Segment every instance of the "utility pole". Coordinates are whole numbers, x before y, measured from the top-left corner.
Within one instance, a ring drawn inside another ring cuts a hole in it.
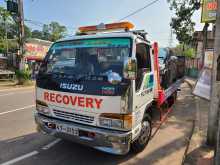
[[[205,53],[207,46],[208,31],[209,23],[205,23],[203,30],[203,48],[202,52],[203,50],[202,55],[202,66],[204,66]]]
[[[215,44],[214,53],[214,57],[213,62],[214,60],[213,69],[213,77],[212,82],[213,80],[212,96],[213,101],[212,100],[211,103],[211,107],[210,111],[214,110],[212,115],[217,114],[217,127],[217,134],[215,152],[215,158],[214,163],[215,165],[219,165],[220,163],[220,5],[218,5],[217,14],[217,18],[215,30]],[[220,0],[218,0],[218,4],[220,4]],[[212,106],[212,101],[213,103],[213,105]]]
[[[215,36],[214,53],[213,62],[212,73],[211,92],[211,100],[209,114],[208,121],[208,125],[207,142],[209,145],[214,146],[216,145],[218,125],[218,123],[219,115],[218,117],[219,111],[219,106],[220,100],[219,102],[220,96],[220,81],[219,77],[220,71],[220,30],[220,7],[218,7],[217,12],[217,16],[215,32]],[[218,0],[218,4],[220,4],[220,0]]]
[[[24,20],[23,5],[23,0],[17,0],[18,6],[18,17],[19,33],[19,60],[20,64],[19,65],[19,69],[22,70],[24,69],[24,63],[25,65],[24,60]]]
[[[173,42],[173,31],[171,27],[170,33],[169,44],[168,44],[170,48],[172,48]]]
[[[6,54],[8,57],[8,34],[7,23],[6,16],[3,17],[4,23],[5,32],[5,36],[4,39],[5,37],[6,47]]]

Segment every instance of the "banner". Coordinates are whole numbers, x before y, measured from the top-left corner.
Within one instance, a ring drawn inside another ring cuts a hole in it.
[[[201,21],[203,23],[209,23],[214,22],[216,21],[217,13],[217,0],[203,0],[202,8]]]
[[[211,69],[212,69],[213,60],[214,54],[214,50],[212,49],[208,50],[205,51],[204,63],[204,67]]]
[[[204,69],[203,69],[199,78],[197,82],[193,91],[193,94],[200,97],[204,98],[208,100],[210,100],[211,90],[211,69],[206,68]]]

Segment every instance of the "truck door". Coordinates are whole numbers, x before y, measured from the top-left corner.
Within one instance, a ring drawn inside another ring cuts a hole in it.
[[[135,81],[135,88],[134,101],[134,105],[135,111],[138,111],[139,110],[143,112],[146,108],[147,104],[148,105],[152,102],[154,95],[154,90],[153,92],[154,86],[154,79],[153,64],[151,56],[151,46],[145,43],[137,43],[136,46],[136,50],[137,68],[137,78]]]

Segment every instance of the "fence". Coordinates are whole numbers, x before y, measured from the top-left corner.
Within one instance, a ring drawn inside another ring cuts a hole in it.
[[[187,58],[185,61],[185,66],[186,70],[185,74],[190,77],[194,78],[198,78],[199,74],[199,72],[202,68],[201,60],[196,58]]]

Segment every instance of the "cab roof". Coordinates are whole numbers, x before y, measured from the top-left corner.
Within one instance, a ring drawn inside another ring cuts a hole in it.
[[[87,39],[102,38],[111,38],[126,37],[133,39],[137,38],[137,34],[136,36],[133,32],[127,31],[129,32],[117,32],[101,33],[81,35],[76,35],[69,37],[59,40],[58,41],[58,42],[67,41],[76,40],[83,39]]]

